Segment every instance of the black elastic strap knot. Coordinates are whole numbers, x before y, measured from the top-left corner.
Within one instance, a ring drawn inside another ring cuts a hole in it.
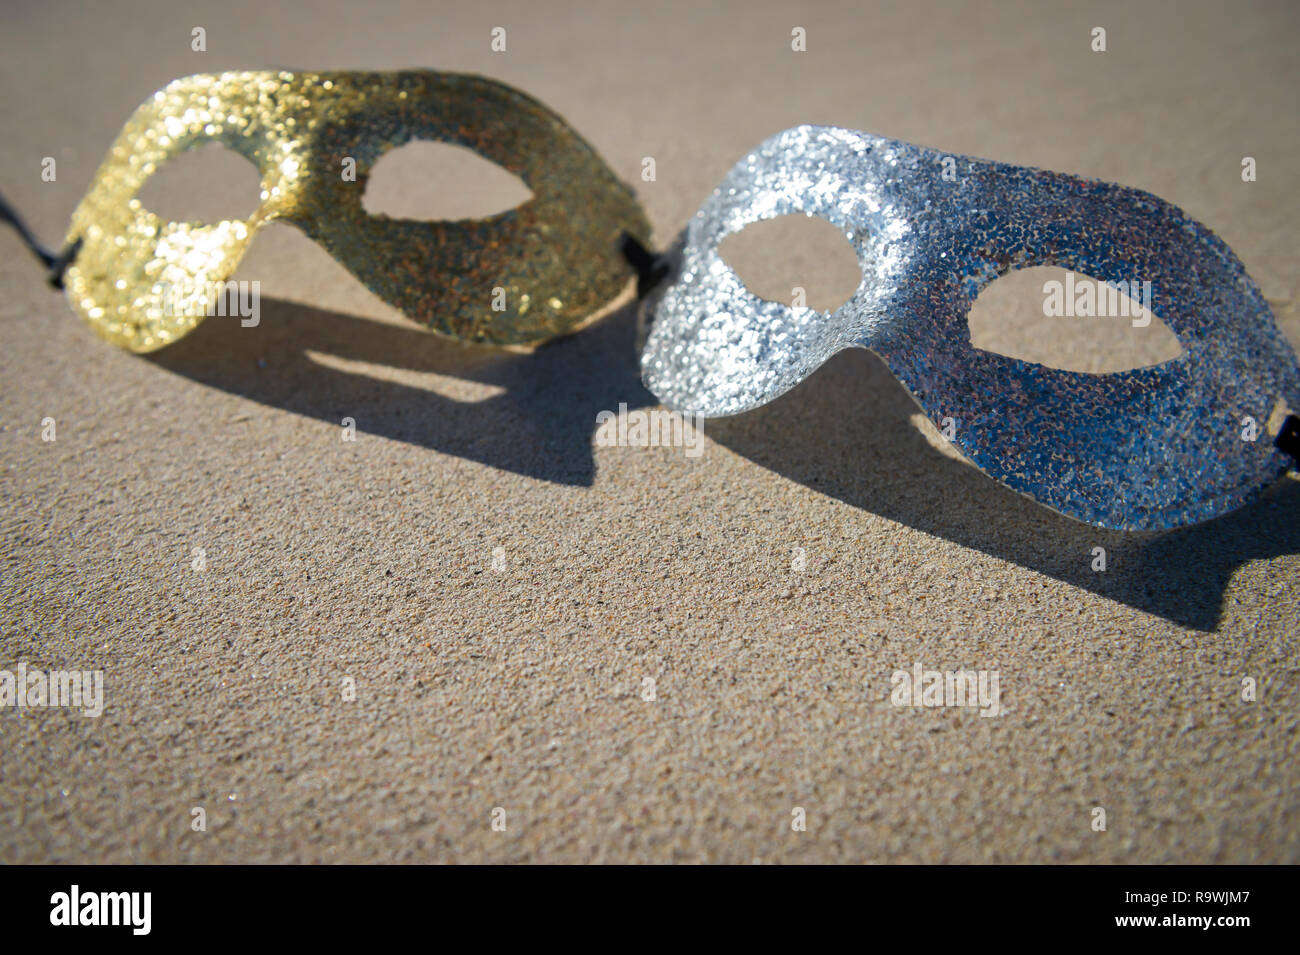
[[[67,269],[75,259],[82,245],[81,237],[67,245],[59,252],[55,253],[43,246],[8,202],[0,195],[0,218],[13,227],[23,241],[44,265],[48,273],[48,280],[51,286],[57,289],[63,289],[63,278]]]
[[[1290,413],[1284,421],[1275,441],[1275,445],[1300,463],[1300,417]]]
[[[661,281],[667,276],[670,270],[670,264],[667,257],[650,252],[631,234],[624,232],[619,241],[619,250],[638,275],[637,291],[638,298],[643,298]]]

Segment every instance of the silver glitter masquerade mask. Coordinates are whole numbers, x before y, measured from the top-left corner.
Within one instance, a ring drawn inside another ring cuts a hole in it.
[[[847,129],[801,126],[774,135],[736,165],[687,226],[667,260],[668,276],[643,303],[645,384],[666,405],[681,412],[723,417],[761,406],[791,389],[842,348],[864,347],[879,355],[932,420],[954,419],[954,444],[985,474],[1063,514],[1106,528],[1158,530],[1210,519],[1246,502],[1285,473],[1292,460],[1266,436],[1263,423],[1300,404],[1300,368],[1260,292],[1229,248],[1208,229],[1156,196],[1113,184],[944,153]],[[1150,281],[1152,309],[1178,337],[1184,354],[1158,365],[1112,374],[1069,372],[984,351],[972,346],[966,316],[979,291],[1013,268],[1058,265],[1112,284]],[[850,300],[830,314],[788,306],[753,296],[718,254],[719,242],[753,222],[794,213],[814,213],[842,229],[857,254],[864,278]],[[1259,440],[1243,440],[1243,418],[1260,422]]]

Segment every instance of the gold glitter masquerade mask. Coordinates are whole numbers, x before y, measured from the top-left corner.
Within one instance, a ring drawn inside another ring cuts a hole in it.
[[[182,77],[153,95],[127,122],[74,215],[66,238],[71,259],[62,278],[70,302],[102,337],[134,352],[154,351],[186,335],[206,316],[258,230],[276,218],[296,224],[381,298],[437,332],[464,340],[501,344],[539,342],[571,330],[619,294],[633,273],[616,248],[621,233],[648,239],[650,228],[634,196],[587,143],[556,114],[518,90],[478,76],[424,71],[386,73],[238,72]],[[515,208],[482,220],[416,221],[366,213],[361,202],[371,167],[385,152],[418,138],[463,145],[520,177],[534,197]],[[262,176],[261,204],[247,220],[208,224],[164,221],[143,207],[135,196],[158,167],[184,150],[211,141],[222,143],[254,162]]]

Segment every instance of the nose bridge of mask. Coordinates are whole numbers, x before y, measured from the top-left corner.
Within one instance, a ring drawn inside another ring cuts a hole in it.
[[[158,349],[185,335],[204,318],[259,228],[278,217],[297,225],[319,242],[375,294],[435,331],[470,341],[534,343],[571,329],[621,292],[630,274],[615,247],[622,231],[648,240],[650,228],[632,192],[561,118],[524,94],[482,77],[422,71],[394,73],[232,73],[186,77],[170,84],[137,110],[119,136],[72,220],[67,239],[83,243],[64,280],[70,302],[102,336],[137,353]],[[467,146],[519,174],[535,193],[532,201],[495,217],[459,222],[424,222],[368,215],[360,202],[371,166],[383,153],[413,139],[441,139]],[[164,222],[134,199],[147,178],[169,158],[203,140],[218,140],[250,158],[262,172],[262,203],[249,219],[210,224]]]
[[[647,385],[666,405],[711,416],[734,413],[766,403],[799,382],[838,349],[857,345],[877,352],[937,425],[952,418],[954,442],[976,465],[1007,485],[1073,517],[1103,526],[1156,529],[1207,519],[1242,503],[1285,471],[1288,460],[1267,440],[1241,441],[1241,418],[1265,422],[1277,400],[1300,405],[1300,368],[1260,294],[1230,250],[1208,230],[1155,196],[1104,183],[961,157],[847,130],[800,127],[778,134],[737,165],[687,230],[674,283],[659,292],[641,364]],[[1111,376],[1067,372],[974,349],[965,318],[979,290],[1008,270],[1040,264],[1062,265],[1105,282],[1151,282],[1152,307],[1185,347],[1180,359]],[[864,282],[853,299],[829,315],[753,299],[714,256],[717,240],[749,220],[807,210],[844,226],[864,268]]]

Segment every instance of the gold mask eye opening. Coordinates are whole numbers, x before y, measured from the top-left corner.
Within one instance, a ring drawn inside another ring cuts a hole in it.
[[[427,140],[415,140],[384,153],[369,171],[362,199],[363,209],[368,215],[410,220],[445,221],[488,219],[517,209],[534,198],[534,194],[520,178],[464,146]]]
[[[212,225],[225,221],[246,221],[256,213],[263,202],[261,176],[257,166],[243,154],[218,140],[197,143],[159,164],[145,181],[136,197],[146,211],[158,217],[161,221]]]

